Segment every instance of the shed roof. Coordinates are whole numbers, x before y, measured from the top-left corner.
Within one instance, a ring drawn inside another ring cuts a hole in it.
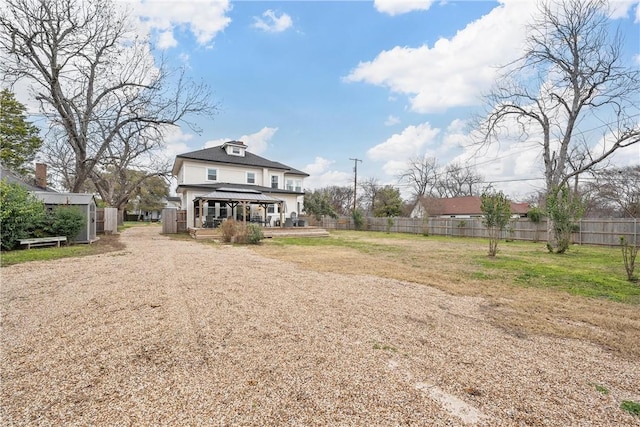
[[[34,196],[41,200],[46,204],[63,205],[88,205],[92,202],[95,203],[95,198],[93,194],[83,193],[59,193],[40,191],[33,192]]]

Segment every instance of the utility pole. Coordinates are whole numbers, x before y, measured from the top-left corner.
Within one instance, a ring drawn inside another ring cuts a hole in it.
[[[362,160],[355,158],[351,158],[348,160],[353,160],[354,162],[354,194],[353,207],[353,211],[355,212],[357,204],[357,196],[356,198],[357,192],[357,166],[358,162],[362,162]]]

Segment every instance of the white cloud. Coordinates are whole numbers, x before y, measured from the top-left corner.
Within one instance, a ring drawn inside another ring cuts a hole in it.
[[[172,161],[176,156],[193,150],[186,144],[193,138],[193,134],[183,133],[181,128],[178,126],[172,126],[170,127],[166,127],[163,136],[165,147],[163,151],[163,156]]]
[[[143,26],[150,32],[155,29],[159,33],[158,46],[162,48],[174,47],[178,45],[173,35],[173,31],[178,27],[187,28],[193,33],[199,45],[209,45],[218,32],[222,32],[230,23],[232,19],[225,15],[231,10],[230,0],[203,0],[181,1],[157,0],[129,0],[135,15],[139,17]]]
[[[385,121],[384,124],[387,126],[392,126],[400,123],[400,119],[397,116],[389,115]]]
[[[369,159],[376,160],[404,160],[416,155],[423,151],[424,146],[434,141],[435,137],[439,134],[440,129],[431,128],[430,124],[427,122],[416,126],[412,125],[404,129],[401,133],[393,135],[384,142],[373,147],[366,152]]]
[[[348,186],[353,184],[353,175],[349,173],[340,171],[329,170],[330,166],[336,162],[320,157],[316,157],[313,163],[307,165],[302,169],[309,174],[309,178],[305,178],[305,189],[308,189],[312,190],[324,187],[336,185],[337,186]]]
[[[251,134],[243,135],[237,138],[222,138],[208,141],[204,144],[204,148],[214,147],[222,144],[228,141],[234,140],[241,141],[247,145],[250,152],[256,154],[261,154],[265,152],[268,147],[268,144],[279,128],[264,127],[258,132]]]
[[[335,161],[329,160],[319,156],[314,159],[314,163],[312,163],[304,167],[303,170],[311,175],[316,174],[320,174],[324,172],[328,169],[331,164],[335,163]]]
[[[635,15],[636,22],[640,21],[640,9],[637,7],[640,6],[640,2],[637,0],[613,0],[609,2],[611,18],[614,19],[627,18],[634,5],[636,6]]]
[[[393,16],[417,10],[428,10],[435,0],[374,0],[374,6],[377,11]]]
[[[178,43],[177,42],[173,35],[173,31],[170,30],[161,32],[158,36],[157,45],[160,49],[166,49],[176,47]]]
[[[293,26],[293,23],[291,17],[285,13],[281,13],[279,17],[274,11],[269,9],[264,12],[261,17],[254,17],[254,22],[253,27],[262,30],[266,32],[282,32]]]
[[[454,119],[449,125],[443,138],[442,144],[440,149],[443,153],[453,149],[466,147],[471,144],[472,141],[470,135],[466,131],[467,122],[460,119]]]
[[[450,39],[442,38],[431,47],[425,45],[418,47],[396,47],[378,54],[376,58],[368,62],[362,62],[344,79],[348,82],[363,82],[388,87],[392,92],[409,95],[412,110],[423,113],[444,111],[450,107],[475,105],[479,103],[481,93],[492,85],[498,72],[498,66],[510,62],[521,53],[525,35],[524,28],[535,8],[535,2],[524,2],[516,0],[503,0],[502,4],[483,17],[469,24]]]

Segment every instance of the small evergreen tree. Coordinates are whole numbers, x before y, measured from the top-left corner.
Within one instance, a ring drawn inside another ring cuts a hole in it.
[[[389,185],[388,185],[378,190],[375,196],[373,211],[373,215],[377,217],[394,217],[400,215],[402,212],[403,202],[399,190]]]
[[[25,106],[16,100],[13,93],[7,89],[3,89],[0,93],[0,160],[6,166],[18,173],[22,174],[26,174],[27,170],[25,164],[29,163],[34,160],[35,156],[42,144],[38,128],[26,120],[26,110]]]
[[[327,189],[321,189],[310,192],[306,192],[304,200],[304,211],[308,214],[315,216],[316,220],[320,220],[323,215],[327,215],[333,218],[339,217],[332,205]]]
[[[497,253],[497,247],[501,232],[504,230],[509,221],[511,215],[510,206],[510,202],[502,192],[489,194],[483,193],[481,197],[481,209],[484,215],[483,224],[487,227],[490,241],[489,256],[495,257]]]

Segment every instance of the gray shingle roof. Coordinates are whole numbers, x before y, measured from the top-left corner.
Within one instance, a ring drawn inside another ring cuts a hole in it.
[[[287,173],[305,176],[309,176],[309,174],[278,162],[272,161],[249,152],[245,150],[245,156],[228,155],[222,145],[177,155],[176,162],[180,159],[188,159],[230,164],[248,166],[252,166],[283,170]]]

